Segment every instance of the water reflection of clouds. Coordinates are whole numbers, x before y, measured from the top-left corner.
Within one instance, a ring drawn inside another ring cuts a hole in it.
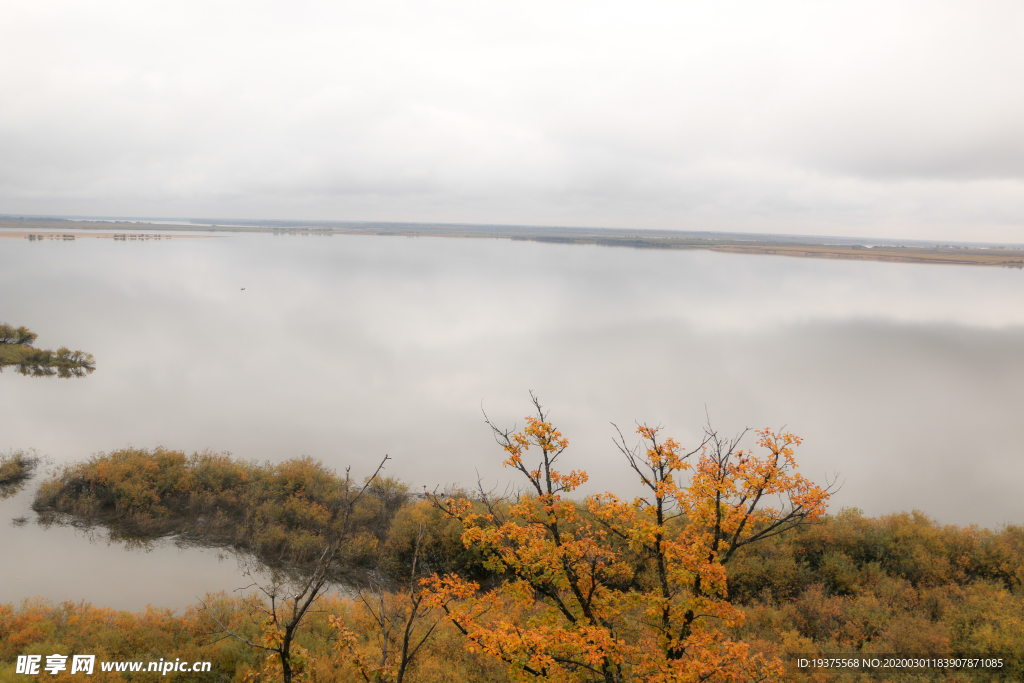
[[[930,267],[899,264],[757,257],[696,252],[635,251],[597,247],[572,247],[470,240],[386,240],[367,248],[355,288],[358,296],[345,303],[373,323],[367,330],[384,343],[398,339],[429,343],[531,328],[574,327],[611,314],[622,323],[664,319],[685,323],[701,331],[747,331],[811,321],[888,320],[899,323],[944,323],[982,327],[1024,325],[1024,273],[1018,270],[965,267]],[[331,271],[353,265],[346,259],[309,268],[305,282],[292,281],[290,286],[302,288],[304,300],[320,297],[320,303],[330,306],[332,291],[323,286],[323,278],[337,277],[339,287],[348,283]],[[381,263],[377,253],[396,247],[413,254],[432,250],[430,267],[423,261],[412,263],[400,256]],[[371,311],[385,305],[392,315],[374,317]],[[418,335],[398,334],[410,324],[416,325]]]
[[[238,573],[236,559],[208,549],[181,549],[169,542],[157,542],[146,551],[126,550],[119,544],[107,542],[102,531],[85,531],[69,527],[53,526],[44,530],[31,521],[33,516],[29,510],[30,492],[26,491],[16,499],[0,502],[0,530],[4,551],[0,556],[0,603],[9,602],[17,603],[28,597],[44,597],[55,603],[86,601],[98,606],[122,609],[140,610],[149,605],[178,609],[194,603],[208,592],[242,590],[249,583]],[[20,524],[10,521],[13,514],[29,521]]]
[[[569,466],[589,469],[593,489],[628,491],[609,421],[629,429],[635,419],[661,424],[688,444],[697,439],[706,408],[720,430],[787,425],[803,437],[802,472],[818,480],[838,470],[846,483],[835,506],[856,505],[871,514],[917,508],[948,522],[994,525],[1024,519],[1017,491],[1024,476],[1024,460],[1012,429],[1024,400],[1024,274],[1019,271],[739,256],[699,252],[659,252],[470,239],[349,237],[304,238],[243,235],[228,239],[150,243],[3,244],[0,253],[0,287],[6,294],[4,317],[40,332],[40,341],[56,340],[95,354],[98,370],[89,378],[61,383],[0,375],[3,448],[35,448],[62,463],[128,445],[223,450],[259,460],[311,455],[360,475],[386,451],[394,458],[389,473],[417,485],[507,481],[480,414],[481,402],[495,422],[511,425],[528,411],[526,390],[536,390],[571,441]]]

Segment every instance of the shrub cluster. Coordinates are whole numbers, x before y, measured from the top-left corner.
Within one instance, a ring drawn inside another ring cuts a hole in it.
[[[336,539],[345,538],[336,566],[338,581],[371,570],[389,576],[406,576],[418,542],[421,568],[439,572],[460,571],[479,576],[482,560],[461,544],[461,526],[409,491],[407,485],[388,477],[375,477],[346,520],[344,507],[362,485],[336,473],[310,457],[274,464],[261,464],[233,458],[228,454],[207,452],[191,454],[159,448],[150,450],[132,448],[98,455],[85,462],[68,466],[38,488],[33,506],[43,523],[108,527],[114,540],[140,545],[171,536],[181,545],[227,548],[249,555],[269,567],[301,567],[315,560],[324,545]]]
[[[4,499],[20,491],[28,480],[33,476],[40,460],[36,455],[20,450],[0,455],[0,499]]]
[[[222,625],[256,642],[260,635],[259,623],[252,619],[254,599],[215,594],[204,597],[205,608],[191,607],[178,616],[169,609],[151,608],[135,613],[70,602],[55,605],[39,600],[28,600],[17,606],[0,604],[0,683],[26,680],[25,675],[14,673],[18,655],[47,655],[96,654],[96,665],[89,681],[154,680],[152,673],[101,672],[99,661],[156,661],[162,657],[190,662],[211,661],[211,673],[169,673],[167,680],[223,683],[259,680],[258,673],[263,666],[264,654],[223,633]],[[351,601],[336,595],[325,598],[304,624],[298,640],[308,652],[310,661],[304,678],[319,683],[350,683],[363,682],[355,670],[339,660],[336,644],[339,630],[328,622],[332,615],[360,636],[356,647],[372,649],[373,625]],[[456,680],[471,683],[502,682],[508,680],[504,667],[486,658],[466,651],[460,635],[447,628],[439,628],[417,660],[413,680],[419,683],[439,683]],[[72,675],[66,670],[56,675],[45,674],[41,677],[56,682],[81,680],[83,674]]]
[[[728,599],[748,617],[731,634],[759,651],[791,662],[795,657],[953,654],[1006,659],[1003,672],[937,672],[911,680],[961,681],[1024,680],[1024,527],[1010,526],[998,530],[940,525],[918,511],[870,519],[854,508],[742,549],[728,562]],[[340,533],[338,512],[357,484],[308,458],[263,465],[208,452],[190,455],[164,449],[124,449],[67,467],[39,488],[34,506],[44,521],[107,526],[113,538],[140,543],[171,536],[180,543],[231,548],[272,566],[302,566],[322,544]],[[462,543],[463,525],[395,479],[377,478],[358,501],[335,574],[339,582],[362,578],[406,583],[415,554],[421,575],[453,572],[474,579],[502,580],[484,570],[482,556]],[[187,647],[216,648],[186,625],[204,618],[194,610],[179,618],[156,612],[128,615],[81,606],[54,607],[31,603],[0,613],[0,642],[28,645],[54,630],[50,627],[15,631],[9,624],[34,619],[64,623],[75,610],[110,623],[153,624],[154,633],[174,633]],[[501,670],[462,651],[457,636],[445,630],[412,680],[472,680],[488,670],[485,680],[503,680]],[[371,647],[372,625],[351,602],[337,598],[325,610],[345,617],[366,647]],[[303,644],[318,661],[329,662],[330,638],[318,615],[304,627]],[[253,655],[226,641],[216,646],[226,681],[241,662],[250,667]],[[787,681],[874,680],[855,672],[823,671],[806,674],[792,671]],[[225,619],[237,619],[243,604],[220,598]],[[127,640],[118,652],[159,651],[158,647]],[[482,507],[483,502],[458,490],[448,494]],[[323,680],[350,680],[324,669]]]
[[[918,511],[872,518],[850,508],[822,522],[749,548],[728,567],[731,599],[742,605],[748,617],[737,636],[761,643],[762,648],[790,661],[797,657],[865,657],[877,654],[930,655],[954,654],[975,657],[1001,657],[1007,662],[1002,672],[935,674],[934,680],[1024,680],[1024,527],[1009,526],[997,531],[940,525]],[[855,674],[832,672],[805,680],[859,680]]]

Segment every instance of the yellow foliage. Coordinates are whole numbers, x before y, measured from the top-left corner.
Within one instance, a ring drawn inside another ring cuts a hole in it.
[[[821,516],[828,493],[796,474],[792,448],[800,441],[789,433],[759,432],[765,456],[739,450],[710,431],[703,446],[687,454],[671,439],[660,442],[657,430],[643,425],[637,431],[646,445],[638,450],[620,446],[650,495],[627,502],[608,492],[588,498],[583,506],[563,496],[588,480],[585,472],[577,469],[564,474],[554,467],[569,444],[536,402],[537,414],[526,418],[527,427],[515,435],[493,428],[508,457],[503,463],[526,477],[529,493],[512,502],[504,513],[491,504],[480,513],[466,499],[434,498],[435,505],[464,526],[463,544],[483,551],[487,567],[505,577],[500,586],[484,592],[477,583],[453,574],[425,579],[428,597],[467,638],[471,649],[504,661],[514,679],[541,677],[554,681],[715,681],[778,680],[782,665],[751,651],[747,644],[729,638],[725,630],[740,625],[745,615],[728,601],[725,562],[737,549]],[[779,510],[758,507],[762,496],[787,495],[793,506]]]

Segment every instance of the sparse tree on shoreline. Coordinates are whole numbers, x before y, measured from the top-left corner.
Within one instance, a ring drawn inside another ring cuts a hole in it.
[[[95,368],[95,361],[92,355],[81,351],[75,351],[62,347],[55,351],[34,348],[32,345],[38,336],[23,326],[17,328],[5,323],[0,323],[0,372],[5,367],[14,367],[19,374],[36,377],[47,376],[56,376],[63,378],[82,377],[93,372]]]
[[[350,664],[366,683],[404,683],[407,675],[412,669],[423,646],[429,641],[441,619],[431,603],[427,601],[417,573],[419,553],[425,530],[422,522],[419,527],[414,549],[411,570],[407,583],[395,592],[388,591],[380,581],[359,589],[355,606],[366,625],[361,631],[372,634],[369,640],[371,654],[362,649],[360,634],[347,627],[340,617],[331,617],[331,623],[338,631],[339,639],[335,646],[340,655],[340,662]]]
[[[257,580],[253,571],[246,572],[254,581],[248,588],[256,588],[266,600],[252,602],[250,616],[259,623],[263,634],[260,642],[256,642],[231,629],[210,614],[225,634],[241,641],[251,647],[267,651],[269,656],[263,670],[251,672],[250,681],[274,680],[276,671],[280,671],[283,683],[290,683],[295,678],[302,675],[308,662],[307,652],[296,641],[296,636],[305,617],[332,584],[332,578],[335,574],[334,565],[342,553],[343,547],[353,533],[353,518],[357,503],[370,487],[390,458],[386,455],[375,471],[359,490],[354,490],[347,469],[343,487],[343,494],[334,509],[329,511],[334,532],[322,537],[319,553],[311,558],[307,549],[291,561],[270,569],[270,581]]]

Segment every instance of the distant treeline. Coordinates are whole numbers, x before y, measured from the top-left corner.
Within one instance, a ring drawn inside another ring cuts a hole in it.
[[[358,235],[503,239],[549,243],[645,249],[704,249],[720,252],[812,258],[844,259],[931,264],[983,265],[1024,269],[1024,249],[1019,245],[946,245],[910,240],[875,239],[871,240],[806,235],[744,234],[722,232],[535,226],[358,222],[316,222],[260,220],[220,221],[212,219],[194,219],[177,225],[151,224],[153,228],[169,231],[263,232],[278,235]],[[47,229],[108,230],[112,224],[133,222],[129,221],[69,221],[65,219],[0,216],[0,227]]]

